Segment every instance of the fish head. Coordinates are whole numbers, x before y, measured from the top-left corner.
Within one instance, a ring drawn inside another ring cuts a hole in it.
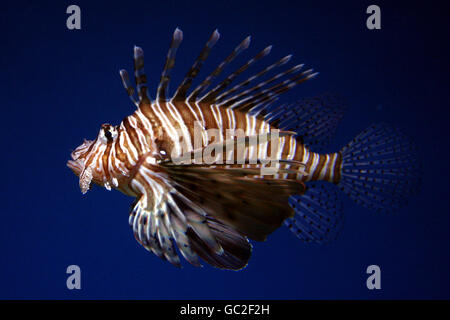
[[[111,177],[111,173],[104,165],[103,160],[103,156],[111,147],[118,137],[118,127],[108,124],[103,124],[100,129],[97,138],[94,140],[88,140],[84,139],[83,143],[76,148],[71,154],[71,160],[67,161],[67,165],[79,178],[79,185],[82,193],[84,194],[90,189],[92,182],[110,189],[108,180],[117,181],[116,177]]]

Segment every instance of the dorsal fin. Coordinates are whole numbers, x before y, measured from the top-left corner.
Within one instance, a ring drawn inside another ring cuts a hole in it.
[[[237,76],[246,70],[254,63],[260,59],[266,56],[270,53],[272,46],[269,46],[260,52],[253,58],[243,65],[237,70],[230,75],[223,81],[202,98],[201,98],[200,102],[207,102],[214,101],[219,93],[225,89]]]
[[[135,80],[136,84],[139,98],[141,102],[142,101],[148,99],[148,95],[147,80],[146,75],[144,71],[144,55],[143,50],[139,47],[135,46],[134,51],[134,60]]]
[[[209,76],[189,95],[188,99],[191,101],[196,101],[198,97],[211,83],[217,76],[221,74],[225,67],[231,62],[244,50],[248,48],[250,44],[251,37],[249,36],[243,40],[229,55],[223,62],[219,64]]]
[[[128,95],[132,101],[136,106],[139,106],[140,102],[144,101],[150,104],[150,98],[148,94],[147,80],[146,75],[144,69],[144,52],[140,47],[134,46],[134,71],[135,81],[137,88],[138,99],[136,99],[136,90],[132,85],[129,78],[128,72],[124,69],[120,70],[120,75],[124,86],[126,90]]]
[[[220,37],[219,31],[215,30],[212,34],[200,53],[199,55],[182,82],[176,91],[174,95],[173,100],[177,101],[178,100],[185,100],[187,91],[188,91],[192,84],[193,79],[198,75],[205,60],[208,58],[210,51]]]
[[[278,79],[284,76],[295,73],[301,70],[304,64],[300,64],[293,67],[280,73],[279,73],[265,81],[262,82],[253,87],[231,97],[219,103],[219,105],[232,108],[237,107],[241,104],[251,99],[255,96],[254,92],[255,93],[259,92],[261,88],[274,82]]]
[[[219,95],[216,99],[216,103],[219,103],[239,90],[244,87],[249,85],[251,82],[260,77],[261,77],[274,68],[285,64],[291,59],[292,55],[288,55],[279,60],[271,65],[265,68],[256,74],[250,77],[244,81],[234,86],[234,87],[227,91]]]
[[[285,65],[291,58],[291,54],[266,67],[230,89],[223,92],[226,87],[253,64],[270,53],[271,47],[270,45],[229,75],[209,92],[205,92],[215,78],[219,76],[225,68],[229,64],[244,50],[248,48],[250,43],[250,36],[243,40],[228,56],[225,60],[216,67],[212,73],[208,76],[187,96],[187,92],[191,86],[193,80],[198,74],[211,49],[218,40],[220,36],[217,30],[215,30],[173,96],[172,100],[177,101],[189,100],[191,102],[200,102],[219,105],[225,108],[231,108],[245,112],[259,110],[268,106],[280,95],[297,85],[315,76],[311,69],[299,73],[304,64],[296,65],[278,73],[266,80],[257,83],[251,88],[244,90],[249,84],[261,78],[274,68]],[[143,49],[135,47],[134,55],[135,77],[139,102],[135,97],[135,90],[130,83],[128,73],[124,70],[120,71],[123,84],[131,100],[138,106],[144,100],[150,100],[147,91],[147,81],[144,71]],[[170,73],[174,66],[176,52],[183,38],[183,32],[177,28],[174,32],[158,88],[156,99],[164,102],[168,96],[167,92],[170,79]],[[289,79],[280,79],[291,74]]]
[[[175,64],[175,60],[176,52],[183,38],[183,34],[180,29],[176,28],[173,35],[169,50],[167,54],[165,65],[161,77],[160,82],[158,86],[157,93],[157,100],[160,101],[160,100],[164,101],[167,97],[167,93],[168,85],[170,81],[170,73],[173,68]]]
[[[119,72],[122,80],[122,83],[129,97],[133,103],[137,106],[139,106],[139,104],[136,98],[135,94],[135,90],[130,81],[128,73],[125,69],[121,69]]]
[[[287,105],[281,105],[274,108],[260,108],[257,114],[272,125],[282,130],[287,130],[294,131],[301,137],[304,144],[316,152],[323,152],[327,146],[345,112],[347,101],[339,95],[328,93],[314,97],[301,99],[294,103]]]
[[[303,82],[316,76],[319,73],[313,73],[313,69],[309,69],[299,74],[281,82],[267,89],[261,91],[257,90],[257,94],[247,97],[241,101],[233,105],[232,108],[243,111],[243,112],[247,112],[258,106],[260,104],[270,100],[286,92],[298,84]]]

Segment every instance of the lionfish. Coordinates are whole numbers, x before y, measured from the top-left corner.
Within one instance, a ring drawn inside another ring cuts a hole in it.
[[[397,208],[413,193],[417,184],[417,163],[411,142],[399,131],[384,124],[371,125],[339,151],[331,153],[323,152],[344,113],[345,103],[339,97],[329,94],[303,99],[291,104],[276,104],[280,95],[317,75],[312,69],[304,70],[302,64],[286,67],[291,58],[291,54],[267,66],[230,88],[230,84],[242,73],[270,53],[271,46],[265,48],[207,92],[214,79],[243,51],[249,47],[250,36],[244,40],[194,89],[189,93],[192,84],[220,35],[214,31],[175,93],[168,99],[168,86],[177,51],[184,34],[177,28],[173,35],[155,98],[149,96],[142,48],[134,47],[134,73],[137,91],[131,84],[128,73],[121,69],[120,74],[125,90],[138,109],[118,125],[103,124],[95,141],[87,140],[73,151],[67,165],[79,178],[79,185],[84,195],[94,183],[109,190],[113,188],[135,198],[130,210],[129,223],[136,239],[143,247],[176,266],[181,266],[179,253],[193,266],[200,266],[199,257],[210,265],[223,269],[239,270],[247,265],[253,247],[248,240],[263,241],[284,223],[297,237],[306,242],[325,243],[336,238],[343,223],[342,201],[339,192],[343,191],[360,205],[374,210],[385,211]],[[194,160],[213,144],[212,161],[180,161],[181,158]],[[275,171],[264,172],[268,159],[273,159]],[[241,129],[242,136],[228,133]]]

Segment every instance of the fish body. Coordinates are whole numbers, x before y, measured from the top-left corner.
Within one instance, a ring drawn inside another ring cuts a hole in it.
[[[212,82],[239,53],[248,48],[251,38],[246,38],[209,76],[188,95],[190,87],[219,36],[217,30],[213,33],[176,92],[169,99],[167,89],[177,50],[182,40],[182,31],[175,29],[155,100],[148,95],[142,48],[134,47],[134,61],[137,98],[126,71],[120,72],[125,89],[138,108],[118,125],[103,124],[95,140],[87,140],[72,152],[68,165],[79,178],[81,192],[86,193],[93,182],[109,190],[115,189],[136,198],[130,213],[129,221],[138,242],[148,250],[179,267],[180,261],[176,249],[193,265],[200,266],[199,257],[215,267],[238,270],[246,266],[251,253],[250,239],[261,241],[284,223],[301,239],[308,242],[326,242],[335,238],[342,225],[342,207],[338,193],[340,189],[362,205],[374,209],[385,210],[398,206],[417,186],[417,168],[411,145],[403,135],[385,125],[372,125],[341,150],[334,152],[320,152],[329,140],[343,115],[344,103],[332,95],[303,99],[291,105],[276,105],[277,99],[283,93],[315,76],[312,70],[303,71],[303,65],[295,65],[261,81],[273,69],[283,67],[292,57],[287,56],[262,69],[251,77],[226,90],[239,74],[270,53],[271,47],[267,47],[212,89],[206,90]]]

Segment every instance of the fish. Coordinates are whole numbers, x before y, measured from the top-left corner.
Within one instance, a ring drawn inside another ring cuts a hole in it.
[[[240,270],[247,266],[253,249],[251,241],[265,241],[270,234],[285,224],[297,238],[307,243],[328,244],[338,237],[343,225],[343,195],[347,195],[359,205],[367,209],[379,212],[398,210],[417,192],[420,181],[420,165],[414,143],[399,130],[385,123],[372,124],[340,150],[330,152],[327,148],[346,109],[346,100],[338,95],[328,93],[300,99],[292,103],[279,103],[279,99],[285,92],[316,77],[318,73],[299,64],[289,65],[292,54],[268,63],[236,84],[236,78],[269,55],[273,46],[264,48],[221,81],[216,80],[236,57],[249,48],[252,37],[246,38],[208,75],[196,87],[192,86],[220,35],[217,29],[213,32],[177,89],[171,95],[168,89],[177,51],[183,39],[183,32],[177,27],[173,34],[155,97],[150,97],[144,65],[144,53],[142,48],[134,46],[134,87],[126,70],[119,71],[124,88],[136,109],[118,125],[102,124],[95,140],[86,140],[72,152],[67,165],[79,179],[79,188],[83,195],[95,185],[116,190],[135,198],[129,211],[129,224],[138,243],[160,258],[181,268],[181,257],[196,267],[206,263],[219,269]]]

